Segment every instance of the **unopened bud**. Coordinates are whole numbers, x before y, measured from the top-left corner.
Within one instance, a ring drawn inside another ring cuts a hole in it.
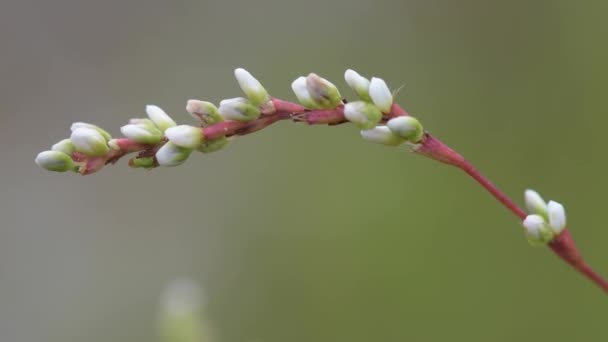
[[[393,98],[392,94],[390,90],[383,79],[374,77],[371,80],[369,88],[369,94],[374,104],[384,113],[390,113],[393,102]]]
[[[369,92],[370,81],[366,78],[362,76],[352,69],[347,69],[344,76],[346,82],[351,88],[359,97],[362,101],[363,100],[367,102],[372,102]]]
[[[258,118],[260,114],[260,109],[252,105],[250,101],[245,98],[238,97],[236,98],[226,99],[221,101],[220,105],[218,110],[220,114],[225,120],[229,120],[242,121],[244,122],[254,120]]]
[[[122,134],[130,139],[139,143],[146,144],[156,144],[160,142],[163,138],[163,134],[155,124],[151,120],[147,119],[132,119],[129,124],[121,127],[120,129]]]
[[[371,129],[376,126],[381,119],[382,118],[382,114],[377,107],[370,103],[362,101],[348,102],[344,107],[344,114],[346,118],[351,122],[363,129]]]
[[[236,78],[242,90],[254,106],[259,106],[269,101],[270,97],[268,93],[258,80],[254,77],[246,70],[242,68],[237,68],[234,72]]]
[[[366,140],[372,142],[386,145],[391,146],[397,146],[406,141],[402,138],[396,135],[386,126],[377,126],[367,130],[363,130],[360,132],[362,137]]]
[[[80,152],[88,156],[95,157],[102,156],[106,154],[109,150],[106,139],[96,130],[91,128],[81,127],[83,128],[78,128],[73,131],[70,138],[74,146],[76,151]]]
[[[156,159],[159,165],[169,167],[176,166],[180,165],[185,162],[190,155],[192,150],[178,146],[173,143],[169,141],[162,146],[155,154]]]
[[[176,122],[163,110],[159,107],[155,105],[146,105],[146,112],[149,117],[156,125],[159,129],[163,132],[170,127],[176,126]]]
[[[342,98],[337,87],[326,79],[322,78],[315,74],[313,72],[307,76],[306,81],[307,88],[312,100],[316,103],[322,108],[330,109],[339,106],[342,102]]]
[[[416,143],[420,142],[424,135],[424,130],[422,126],[419,121],[415,118],[410,116],[402,116],[391,119],[387,123],[387,125],[392,132],[401,137],[411,142]]]
[[[75,168],[74,163],[71,157],[63,152],[57,151],[46,151],[39,153],[35,159],[35,163],[40,167],[50,171],[59,172],[64,172],[72,170]]]
[[[70,139],[63,139],[51,147],[51,150],[55,151],[62,152],[70,156],[71,156],[75,149],[74,145]]]
[[[549,201],[547,205],[547,209],[549,224],[554,233],[558,234],[562,232],[566,226],[566,217],[565,210],[562,204],[554,201]]]
[[[200,145],[203,140],[202,128],[186,125],[181,125],[169,128],[165,132],[166,137],[173,143],[178,146],[190,149],[195,149]]]
[[[536,214],[532,214],[527,216],[524,220],[522,224],[524,228],[526,236],[529,242],[533,245],[538,245],[545,244],[551,241],[555,236],[553,232],[550,228],[545,220],[542,216]]]
[[[79,128],[88,128],[96,130],[97,132],[103,136],[106,141],[108,141],[112,138],[110,134],[108,132],[101,128],[95,125],[87,123],[81,122],[76,122],[71,125],[71,130],[72,132]]]
[[[313,100],[308,90],[307,85],[306,77],[302,76],[292,82],[291,86],[294,93],[298,99],[299,102],[304,106],[308,108],[318,108],[318,104]]]
[[[530,214],[538,214],[542,216],[547,217],[547,204],[543,199],[535,190],[527,189],[524,194],[526,207]]]
[[[192,100],[188,100],[186,108],[187,112],[190,113],[193,118],[200,122],[202,126],[207,126],[223,121],[223,119],[220,115],[217,108],[214,104],[210,102],[191,99]]]

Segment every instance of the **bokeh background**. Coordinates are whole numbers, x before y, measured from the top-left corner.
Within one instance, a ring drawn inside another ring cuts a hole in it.
[[[606,341],[607,297],[550,253],[527,245],[517,220],[461,172],[406,152],[364,142],[352,126],[316,127],[284,123],[236,141],[220,153],[194,157],[184,166],[147,172],[127,168],[125,161],[89,177],[45,172],[34,165],[34,156],[68,134],[72,121],[93,122],[115,133],[128,118],[142,116],[145,103],[159,104],[181,122],[191,122],[184,109],[187,98],[219,100],[241,94],[231,72],[240,65],[252,71],[275,96],[293,99],[289,85],[296,76],[314,71],[335,82],[352,98],[341,78],[346,67],[385,78],[393,88],[405,85],[396,99],[436,135],[460,151],[518,202],[527,186],[566,205],[573,234],[589,262],[608,275],[608,233],[605,214],[608,164],[606,157],[608,58],[608,1],[484,1],[480,0],[332,1],[147,1],[5,0],[0,3],[0,185],[0,340],[9,342],[56,341],[157,341],[156,319],[159,297],[166,284],[177,277],[192,277],[206,289],[206,312],[219,342],[254,341]]]

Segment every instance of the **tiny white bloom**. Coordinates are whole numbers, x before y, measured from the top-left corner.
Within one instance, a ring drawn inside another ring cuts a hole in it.
[[[393,97],[391,92],[384,80],[380,78],[372,77],[369,88],[369,94],[374,104],[384,113],[390,113],[393,102]]]
[[[386,126],[377,126],[371,129],[360,131],[361,135],[365,140],[390,146],[398,146],[406,140],[396,135]]]
[[[387,122],[387,125],[392,132],[401,137],[415,143],[421,141],[424,135],[424,130],[422,126],[419,121],[415,118],[410,116],[401,116],[392,119]]]
[[[159,129],[163,132],[170,127],[176,126],[176,122],[163,110],[159,107],[155,105],[146,105],[146,112],[150,119],[156,124]]]
[[[308,108],[317,108],[318,106],[312,98],[308,90],[307,85],[306,77],[302,76],[292,82],[291,87],[299,102],[303,105]]]
[[[45,151],[40,153],[39,153],[35,159],[35,163],[40,167],[50,171],[63,172],[74,169],[74,164],[72,158],[66,154],[62,152],[58,151]]]
[[[526,207],[529,213],[543,215],[543,216],[547,215],[547,204],[539,194],[535,191],[531,189],[527,189],[524,194]]]
[[[79,128],[88,128],[93,129],[97,131],[104,137],[107,142],[111,139],[111,135],[106,131],[98,126],[92,124],[81,122],[74,122],[71,126],[70,128],[72,132]]]
[[[537,239],[541,238],[541,236],[543,229],[546,229],[546,224],[545,219],[541,216],[536,214],[532,214],[527,216],[524,220],[522,224],[525,229],[526,233],[530,238]]]
[[[326,79],[321,77],[311,72],[306,78],[306,83],[308,92],[315,103],[320,107],[329,109],[336,107],[342,103],[342,98],[337,87],[332,83]]]
[[[96,129],[83,127],[82,128],[78,128],[73,131],[70,138],[74,146],[76,151],[83,153],[88,156],[92,156],[95,157],[105,155],[109,150],[106,139]]]
[[[147,124],[144,122],[140,122],[138,123],[131,123],[120,128],[121,133],[125,136],[139,143],[148,144],[154,144],[159,143],[162,139],[163,135],[161,131],[154,125]],[[131,122],[136,122],[138,121],[131,120]]]
[[[73,144],[70,139],[63,139],[51,147],[51,150],[56,151],[62,152],[68,155],[72,155],[73,151],[74,152],[75,148]]]
[[[155,156],[159,165],[169,167],[178,166],[185,162],[193,150],[185,148],[176,145],[170,141],[166,143],[156,152]]]
[[[202,129],[199,127],[195,127],[187,125],[180,125],[174,127],[168,128],[165,132],[166,137],[172,142],[176,145],[182,147],[192,149],[196,148],[202,143],[203,139]]]
[[[382,117],[382,113],[373,104],[362,101],[356,101],[347,103],[344,107],[344,114],[345,118],[359,127],[365,129],[371,129],[376,126]]]
[[[237,68],[234,72],[236,78],[242,90],[247,96],[252,103],[256,106],[259,106],[269,101],[270,99],[269,94],[258,80],[254,77],[246,70],[242,68]]]
[[[219,113],[223,118],[227,120],[246,121],[250,121],[258,118],[260,114],[260,111],[258,107],[253,106],[249,100],[241,97],[226,99],[221,101],[218,109]]]
[[[561,233],[566,226],[566,217],[565,210],[562,204],[554,201],[549,201],[547,205],[547,212],[550,225],[553,231],[557,234]]]
[[[372,101],[369,93],[370,81],[366,78],[362,76],[352,69],[347,69],[344,76],[346,82],[361,99],[370,102]]]
[[[193,118],[198,121],[203,125],[209,125],[214,124],[223,120],[223,119],[219,114],[217,107],[212,103],[210,102],[192,99],[188,100],[186,108],[187,112],[190,113]]]

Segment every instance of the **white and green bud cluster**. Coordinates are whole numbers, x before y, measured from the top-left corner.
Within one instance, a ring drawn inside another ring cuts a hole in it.
[[[524,194],[526,206],[529,214],[522,223],[528,241],[533,245],[543,245],[550,242],[566,228],[566,217],[565,210],[562,204],[554,201],[545,202],[541,196],[535,190],[527,189]]]
[[[163,132],[159,128],[152,120],[148,119],[131,119],[127,125],[121,127],[120,130],[123,135],[139,143],[148,144],[156,144],[162,141],[163,137]]]
[[[338,89],[333,83],[311,72],[307,77],[302,76],[293,81],[291,87],[299,102],[305,107],[313,109],[330,109],[338,107],[342,102],[342,98]]]

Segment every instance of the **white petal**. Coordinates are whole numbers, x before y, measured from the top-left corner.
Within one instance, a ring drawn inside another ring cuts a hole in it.
[[[306,77],[302,76],[292,82],[291,86],[294,93],[298,99],[299,102],[306,107],[311,108],[317,107],[311,96],[308,90],[307,85]]]
[[[524,194],[526,207],[529,213],[535,214],[546,215],[547,211],[547,204],[543,199],[535,190],[527,189]]]
[[[157,125],[159,129],[163,132],[170,127],[176,126],[175,121],[163,110],[159,107],[155,105],[146,105],[146,112],[151,120]]]
[[[377,126],[373,128],[368,130],[363,130],[360,132],[362,137],[366,140],[371,142],[378,143],[390,146],[397,146],[406,141],[400,137],[396,135],[386,126]]]
[[[366,78],[362,76],[352,69],[347,69],[344,76],[346,82],[355,92],[362,99],[367,101],[371,101],[371,97],[369,95],[369,91],[370,81]]]
[[[393,98],[390,90],[383,79],[379,78],[373,77],[370,82],[369,93],[372,100],[375,105],[384,113],[390,113],[393,102]]]
[[[76,150],[89,156],[100,156],[104,155],[108,152],[109,148],[105,139],[96,129],[83,127],[82,128],[78,128],[73,131],[70,138]]]
[[[540,238],[542,229],[546,228],[546,222],[542,216],[535,214],[531,214],[533,215],[528,215],[525,219],[522,224],[525,229],[528,236],[534,238]]]
[[[562,204],[554,201],[549,201],[547,205],[547,211],[550,225],[553,231],[558,235],[566,226],[566,217],[565,210]]]
[[[242,90],[252,102],[254,105],[258,106],[268,101],[269,100],[269,96],[267,92],[260,82],[254,77],[246,70],[242,68],[237,68],[234,72],[236,78]]]
[[[180,125],[174,127],[168,128],[165,132],[166,137],[172,142],[176,145],[186,148],[193,149],[197,147],[202,141],[202,133],[201,128],[185,125]]]
[[[180,147],[176,145],[169,141],[166,143],[157,151],[155,156],[159,165],[168,167],[177,166],[185,162],[189,156],[192,150]]]

